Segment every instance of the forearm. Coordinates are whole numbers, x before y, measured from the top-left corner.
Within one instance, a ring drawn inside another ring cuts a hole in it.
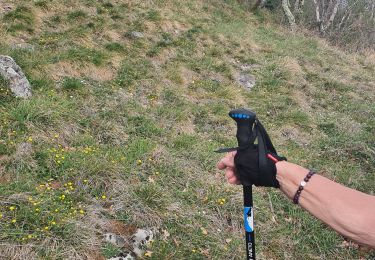
[[[316,174],[312,177],[304,188],[299,199],[299,204],[305,209],[341,234],[359,243],[368,245],[375,248],[375,197],[363,193],[343,186],[324,177]],[[300,166],[284,161],[276,164],[277,170],[277,179],[280,184],[280,188],[288,197],[292,199],[300,184],[300,183],[307,174],[308,170]]]

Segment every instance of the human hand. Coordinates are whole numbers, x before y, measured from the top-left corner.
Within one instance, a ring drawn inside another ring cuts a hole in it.
[[[225,170],[225,175],[227,179],[227,182],[231,184],[241,184],[240,180],[237,177],[235,173],[235,169],[234,158],[236,154],[236,151],[234,151],[229,153],[218,162],[217,167],[220,170]]]
[[[225,173],[228,183],[233,184],[253,185],[259,186],[274,187],[278,188],[279,184],[276,178],[276,169],[275,162],[268,158],[265,158],[268,167],[262,170],[259,167],[259,158],[257,146],[253,146],[243,150],[241,150],[228,153],[225,157],[220,160],[217,166],[219,170],[225,170]],[[285,158],[281,157],[276,154],[271,154],[278,160],[285,160]]]

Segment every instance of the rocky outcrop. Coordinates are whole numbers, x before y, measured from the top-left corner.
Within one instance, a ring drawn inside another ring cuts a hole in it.
[[[32,93],[31,92],[31,88],[30,84],[22,70],[11,57],[7,56],[4,56],[0,55],[0,75],[4,78],[9,82],[9,86],[11,90],[16,97],[27,98],[31,97]]]

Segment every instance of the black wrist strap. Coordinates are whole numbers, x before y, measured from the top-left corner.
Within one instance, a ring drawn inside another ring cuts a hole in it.
[[[256,135],[258,139],[259,164],[259,168],[260,172],[270,172],[272,171],[271,166],[267,161],[268,160],[267,155],[269,153],[277,154],[277,153],[273,145],[267,132],[263,126],[258,119],[256,119],[255,126]],[[274,182],[274,177],[270,174],[263,174],[259,176],[262,178],[262,183],[270,183]],[[275,185],[278,186],[278,184]]]

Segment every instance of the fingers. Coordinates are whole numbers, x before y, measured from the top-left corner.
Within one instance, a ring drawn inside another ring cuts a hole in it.
[[[235,174],[234,170],[231,168],[227,168],[225,172],[225,175],[227,179],[227,182],[231,184],[238,184],[240,183],[236,175]]]
[[[227,179],[230,179],[236,177],[233,169],[231,168],[227,168],[225,171],[225,175]]]
[[[238,185],[242,183],[236,178],[232,178],[227,180],[228,182],[228,183],[236,185]]]
[[[221,170],[222,170],[228,167],[234,168],[235,167],[234,162],[234,157],[236,153],[236,151],[234,151],[229,153],[225,156],[225,157],[221,159],[217,165],[217,168]]]
[[[225,175],[227,179],[227,182],[231,184],[240,184],[240,182],[235,173],[234,157],[236,153],[236,151],[235,151],[228,153],[226,156],[221,159],[217,165],[217,168],[221,170],[224,170],[225,168]]]

